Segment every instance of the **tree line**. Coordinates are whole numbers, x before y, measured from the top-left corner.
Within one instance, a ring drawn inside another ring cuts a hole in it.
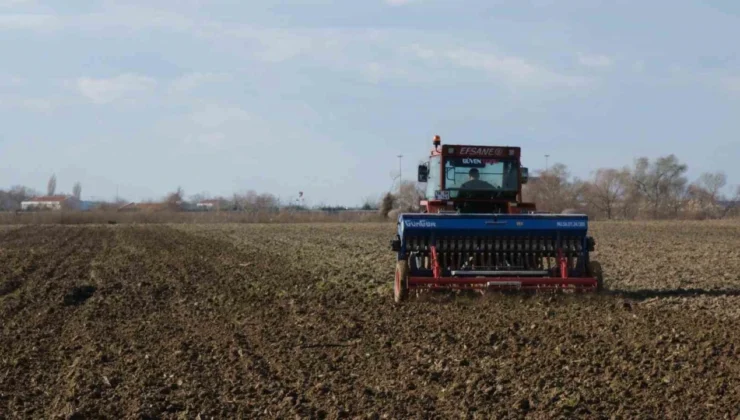
[[[547,170],[538,172],[523,189],[523,200],[537,203],[539,210],[553,212],[576,211],[585,213],[596,219],[650,219],[683,218],[699,219],[722,218],[738,214],[740,197],[740,185],[728,196],[721,192],[727,184],[727,176],[723,171],[703,173],[697,179],[690,182],[686,175],[689,167],[672,154],[652,160],[644,157],[637,159],[632,167],[597,169],[588,180],[571,176],[566,165],[556,164]]]
[[[0,189],[0,211],[14,211],[21,209],[21,203],[42,195],[40,192],[32,188],[21,185],[16,185],[6,189]],[[57,192],[57,178],[54,173],[50,177],[47,183],[46,196],[54,196]],[[72,189],[71,197],[79,201],[82,195],[82,186],[80,182],[75,182]],[[61,192],[60,195],[68,195]]]
[[[632,167],[598,169],[587,179],[572,177],[566,165],[558,163],[545,170],[534,172],[528,183],[523,186],[523,201],[536,203],[538,211],[555,213],[570,212],[584,213],[595,219],[622,219],[627,220],[644,219],[683,218],[701,219],[720,218],[740,215],[740,184],[729,196],[722,193],[727,184],[727,175],[723,172],[704,173],[691,183],[687,177],[688,166],[672,154],[652,160],[644,157],[637,159]],[[388,192],[381,199],[378,206],[382,216],[390,218],[401,212],[420,211],[419,202],[424,196],[423,188],[414,182],[406,181],[394,192]]]
[[[558,213],[565,212],[583,212],[595,219],[639,219],[692,218],[696,219],[721,218],[740,215],[740,184],[728,195],[722,193],[727,184],[727,175],[720,171],[701,174],[698,179],[690,182],[687,177],[688,166],[672,154],[652,160],[644,157],[637,159],[631,167],[597,169],[588,179],[572,177],[566,165],[558,163],[545,170],[534,173],[529,182],[523,188],[523,200],[536,203],[539,211]],[[258,212],[276,210],[282,208],[300,210],[307,209],[301,201],[283,202],[276,196],[251,190],[226,197],[212,197],[205,193],[196,194],[186,198],[184,190],[180,186],[158,202],[174,210],[188,206],[192,207],[208,198],[216,201],[219,210]],[[400,212],[419,211],[419,203],[423,198],[423,185],[410,181],[404,181],[396,192],[387,192],[378,201],[367,197],[359,208],[366,210],[378,210],[384,217],[393,217]],[[4,190],[0,189],[0,211],[13,211],[21,208],[21,203],[40,195],[36,190],[20,185]],[[57,188],[57,177],[53,175],[48,179],[46,195],[55,195]],[[120,199],[113,203],[100,203],[100,209],[114,209],[127,202]],[[82,186],[78,181],[73,187],[73,197],[81,200]],[[331,209],[349,209],[342,206]]]
[[[250,190],[225,196],[214,196],[207,193],[199,193],[187,196],[183,187],[178,187],[159,199],[142,201],[143,204],[159,204],[162,208],[173,211],[188,210],[196,210],[198,203],[208,201],[214,204],[213,208],[224,211],[261,212],[276,211],[280,209],[297,210],[309,210],[302,200],[282,200],[278,197],[269,193],[260,193],[254,190]],[[7,189],[0,189],[0,211],[15,211],[21,209],[21,203],[43,195],[38,191],[25,186],[18,185]],[[95,209],[108,211],[117,209],[130,203],[129,201],[123,198],[118,197],[112,201],[97,201],[93,203]],[[311,207],[318,210],[332,211],[351,210],[352,208],[341,206],[318,205]],[[46,195],[51,196],[56,195],[56,176],[51,176],[47,184]],[[72,196],[80,201],[82,190],[80,182],[74,184]],[[375,209],[374,205],[366,198],[361,209]],[[69,196],[68,194],[60,193],[59,195]]]

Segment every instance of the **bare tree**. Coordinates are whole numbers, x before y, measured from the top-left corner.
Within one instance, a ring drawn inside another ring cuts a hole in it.
[[[82,187],[79,181],[74,184],[73,191],[73,195],[77,201],[81,200],[81,197]]]
[[[727,182],[727,178],[725,173],[720,171],[715,173],[703,173],[700,177],[698,181],[698,185],[704,189],[709,195],[710,200],[714,203],[718,202],[719,197],[719,193],[721,189],[725,186]]]
[[[267,193],[260,194],[252,190],[250,190],[243,194],[234,194],[233,201],[234,206],[237,210],[244,211],[258,212],[269,211],[277,211],[280,206],[280,200],[274,195]]]
[[[401,212],[414,212],[420,210],[420,203],[423,192],[417,184],[416,182],[410,181],[403,181],[399,189],[399,192],[396,198],[394,207]]]
[[[675,183],[670,185],[668,189],[667,200],[667,205],[671,212],[671,216],[674,218],[678,218],[681,211],[690,200],[689,190],[686,185],[686,181],[682,183]]]
[[[622,218],[627,220],[634,219],[638,216],[643,198],[636,185],[630,176],[630,179],[627,185],[622,202],[620,205]]]
[[[280,200],[275,196],[271,194],[267,193],[263,193],[256,196],[252,204],[256,211],[277,211],[280,205]]]
[[[232,210],[237,211],[243,211],[244,209],[244,204],[242,200],[242,198],[238,193],[234,193],[231,200]]]
[[[595,174],[592,182],[586,184],[584,193],[586,201],[590,205],[606,215],[607,219],[612,219],[616,208],[623,200],[626,192],[630,177],[629,170],[625,169],[621,170],[613,169],[598,169]]]
[[[369,196],[364,198],[363,203],[361,207],[362,210],[377,210],[379,209],[378,200],[371,196]]]
[[[663,210],[667,208],[672,209],[675,215],[682,205],[686,190],[687,181],[684,175],[688,168],[685,164],[680,163],[674,154],[656,159],[652,164],[648,158],[643,157],[636,161],[633,178],[637,189],[647,202],[651,209],[652,218],[658,218]]]
[[[394,207],[396,198],[390,191],[383,196],[379,210],[380,214],[385,218],[387,218]]]
[[[238,209],[242,211],[255,211],[255,204],[259,195],[256,191],[250,190],[243,194],[234,194],[234,200],[237,205]]]
[[[571,181],[569,172],[567,168],[564,164],[556,163],[547,170],[539,172],[525,187],[523,194],[524,201],[534,202],[539,210],[559,213],[567,209],[577,209],[581,207],[580,202],[586,185],[578,180]]]
[[[720,217],[723,213],[720,202],[722,199],[720,191],[722,187],[726,184],[726,175],[721,172],[715,173],[703,173],[698,180],[687,187],[687,200],[690,204],[689,210],[693,217],[702,218],[713,218]]]
[[[217,210],[221,211],[224,210],[229,210],[232,206],[232,204],[230,200],[222,196],[217,196],[219,197],[213,198],[218,201],[217,206]]]
[[[47,194],[48,196],[52,196],[55,194],[57,185],[57,178],[55,174],[53,174],[48,181],[47,186]]]
[[[21,203],[32,197],[39,195],[39,193],[25,186],[17,185],[6,191],[0,190],[0,211],[9,211],[21,209]]]
[[[740,209],[740,185],[738,185],[735,192],[734,197],[726,201],[723,211],[719,218],[722,218],[734,215],[736,216],[740,214],[738,212]]]
[[[176,190],[168,194],[165,200],[166,205],[169,210],[180,210],[185,194],[183,188],[178,186]]]

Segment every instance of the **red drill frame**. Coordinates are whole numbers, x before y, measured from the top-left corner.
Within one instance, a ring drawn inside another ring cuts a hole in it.
[[[558,262],[560,270],[560,277],[487,277],[483,276],[471,278],[451,277],[443,277],[437,254],[436,246],[430,246],[433,277],[410,276],[407,283],[409,289],[457,290],[474,289],[521,290],[549,290],[572,289],[580,291],[593,291],[597,289],[597,279],[593,277],[569,277],[567,259],[563,254],[562,250],[558,250]]]

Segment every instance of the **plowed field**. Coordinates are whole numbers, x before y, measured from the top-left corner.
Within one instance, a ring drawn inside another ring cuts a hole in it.
[[[740,222],[593,223],[592,229],[610,293],[580,296],[487,295],[483,297],[422,296],[399,306],[391,302],[394,257],[388,243],[394,228],[391,224],[317,225],[68,226],[24,227],[0,231],[0,418],[342,418],[527,418],[737,418],[740,414]]]

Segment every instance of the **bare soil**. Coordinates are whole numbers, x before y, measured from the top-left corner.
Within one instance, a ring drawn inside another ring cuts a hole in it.
[[[36,226],[0,230],[0,418],[293,418],[456,418],[735,418],[740,415],[740,222],[659,222],[651,223],[594,223],[592,227],[609,292],[601,295],[487,295],[483,297],[439,295],[415,297],[403,305],[392,304],[393,255],[388,244],[394,228],[391,224]]]

